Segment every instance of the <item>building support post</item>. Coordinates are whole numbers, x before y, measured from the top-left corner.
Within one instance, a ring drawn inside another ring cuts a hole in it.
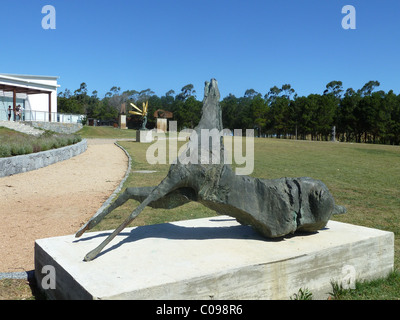
[[[13,91],[13,120],[16,121],[16,88],[14,88]]]
[[[48,101],[49,107],[49,122],[53,121],[52,120],[51,114],[52,110],[51,112],[52,107],[51,102],[51,93],[52,92],[48,93],[48,97],[49,101],[48,99],[49,103]]]

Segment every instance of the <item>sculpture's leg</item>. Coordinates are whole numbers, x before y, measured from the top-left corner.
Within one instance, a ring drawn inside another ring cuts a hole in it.
[[[110,235],[97,247],[86,255],[84,259],[85,261],[89,261],[94,259],[103,249],[106,245],[110,242],[140,214],[147,205],[160,199],[177,188],[180,181],[179,178],[179,174],[174,178],[168,178],[164,179],[158,187],[154,188],[150,194],[130,215],[114,232]]]
[[[144,201],[138,206],[122,224],[97,247],[86,255],[84,259],[86,261],[90,261],[94,259],[103,249],[108,243],[109,243],[125,228],[139,215],[146,206],[147,201]]]
[[[93,228],[107,215],[130,199],[142,202],[147,198],[156,187],[143,187],[141,188],[128,188],[108,207],[103,210],[98,212],[76,233],[75,237],[80,237],[84,232]],[[155,208],[172,209],[183,205],[191,201],[196,201],[196,196],[193,190],[189,188],[181,188],[172,192],[156,201],[149,203],[149,207]]]
[[[106,208],[102,211],[98,211],[85,225],[81,227],[75,235],[77,238],[81,236],[86,231],[91,229],[99,223],[104,217],[110,213],[115,209],[123,204],[130,199],[130,195],[128,190],[125,190],[110,206]]]

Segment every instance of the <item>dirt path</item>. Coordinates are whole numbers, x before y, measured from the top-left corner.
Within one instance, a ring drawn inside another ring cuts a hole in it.
[[[38,170],[9,177],[0,178],[0,272],[18,272],[34,270],[34,243],[36,239],[72,234],[98,210],[118,186],[125,175],[128,165],[128,159],[124,151],[114,145],[114,140],[92,140],[88,139],[88,151],[78,156]]]

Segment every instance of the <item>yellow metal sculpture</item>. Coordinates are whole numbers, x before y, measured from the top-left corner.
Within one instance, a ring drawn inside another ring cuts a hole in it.
[[[143,103],[143,109],[141,110],[135,105],[133,103],[129,103],[138,111],[129,111],[130,114],[142,116],[143,117],[143,121],[141,130],[146,130],[147,119],[148,107],[148,101],[145,103]]]

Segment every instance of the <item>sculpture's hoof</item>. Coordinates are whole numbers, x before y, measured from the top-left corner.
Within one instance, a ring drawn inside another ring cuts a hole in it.
[[[81,237],[84,232],[88,229],[89,225],[89,223],[86,223],[83,227],[82,226],[75,235],[76,239],[77,238]]]
[[[96,249],[94,249],[85,256],[84,261],[88,262],[91,261],[96,258],[97,255],[99,254],[100,250]]]

